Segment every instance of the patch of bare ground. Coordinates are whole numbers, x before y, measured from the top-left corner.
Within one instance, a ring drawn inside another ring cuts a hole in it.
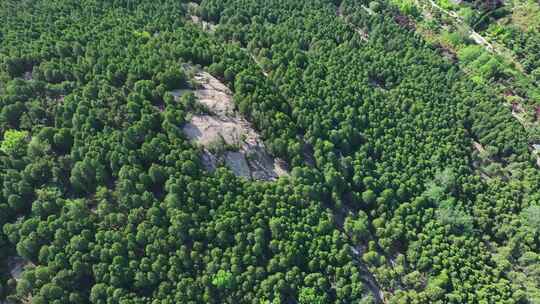
[[[285,162],[279,159],[274,159],[267,150],[260,136],[248,121],[239,114],[235,109],[232,97],[232,92],[222,83],[208,73],[196,70],[194,78],[199,87],[192,90],[198,101],[208,109],[208,114],[192,114],[190,121],[183,126],[184,134],[203,149],[202,162],[207,170],[213,171],[223,163],[228,167],[238,176],[256,180],[274,180],[281,176],[288,174]],[[178,98],[190,90],[172,91],[173,97]]]
[[[526,118],[526,112],[521,103],[517,102],[513,102],[511,105],[511,112],[513,117],[518,120],[519,123],[526,129],[530,127],[529,123]]]
[[[187,4],[188,9],[188,13],[190,14],[190,18],[193,23],[196,24],[200,25],[204,31],[213,32],[215,31],[217,26],[215,24],[208,22],[204,20],[198,16],[196,14],[199,9],[199,4],[194,2],[191,2]]]
[[[32,72],[28,71],[26,71],[23,76],[23,79],[28,81],[33,80],[33,76]]]
[[[480,154],[487,155],[487,151],[485,149],[479,142],[473,141],[473,145],[474,147]]]
[[[22,258],[17,256],[9,256],[7,260],[8,269],[10,277],[18,281],[19,280],[21,276],[25,266],[29,264],[29,262]]]
[[[191,18],[191,19],[193,23],[201,25],[204,31],[214,32],[215,31],[217,26],[209,22],[202,20],[200,17],[192,15]]]

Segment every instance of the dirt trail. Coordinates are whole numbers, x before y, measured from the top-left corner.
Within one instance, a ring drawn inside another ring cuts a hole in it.
[[[356,264],[362,275],[361,279],[364,283],[368,287],[375,298],[376,303],[387,303],[385,295],[373,273],[369,269],[363,260],[362,257],[365,251],[365,248],[359,244],[353,244],[352,236],[347,233],[344,228],[344,224],[346,216],[352,211],[346,207],[338,211],[333,211],[334,215],[335,215],[336,227],[348,240],[351,245],[351,252],[353,256],[353,262]]]
[[[369,287],[372,293],[375,297],[377,303],[387,303],[384,294],[379,285],[375,277],[374,276],[362,260],[363,250],[357,244],[355,247],[351,247],[352,253],[356,263],[360,271],[363,276],[363,280],[365,284]]]
[[[487,39],[475,31],[467,25],[464,21],[456,12],[447,10],[437,4],[432,0],[428,0],[431,6],[436,8],[440,11],[449,16],[455,19],[459,24],[467,29],[470,38],[478,44],[485,47],[489,52],[494,52],[499,53]]]
[[[265,70],[262,64],[256,55],[255,55],[246,48],[240,47],[240,49],[250,56],[250,57],[254,62],[261,70],[263,75],[267,78],[271,77],[270,76],[269,73]]]
[[[514,58],[511,51],[504,46],[492,41],[483,36],[468,25],[457,13],[453,11],[449,11],[438,5],[432,0],[428,0],[429,4],[443,13],[453,18],[457,23],[457,24],[466,29],[468,33],[470,38],[477,44],[484,47],[488,52],[496,54],[504,58],[514,64],[516,68],[530,79],[533,79],[525,71],[523,67],[519,61]],[[417,4],[422,7],[423,6],[419,3],[424,0],[417,0]]]
[[[189,122],[184,125],[183,130],[184,134],[191,140],[202,147],[204,152],[202,160],[207,170],[213,171],[221,164],[225,164],[238,176],[258,180],[274,180],[281,176],[288,174],[285,162],[279,159],[274,159],[267,151],[262,139],[249,122],[242,117],[235,109],[232,97],[232,92],[222,83],[208,73],[201,71],[196,71],[194,79],[200,87],[192,91],[200,104],[204,104],[209,111],[209,114],[193,114]],[[170,93],[177,99],[191,90],[178,90]]]
[[[374,11],[362,4],[361,6],[363,10],[364,9],[369,15],[374,15],[375,13]]]

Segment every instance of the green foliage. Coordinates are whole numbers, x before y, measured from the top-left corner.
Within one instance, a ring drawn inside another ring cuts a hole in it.
[[[15,157],[23,155],[26,151],[28,140],[28,131],[8,130],[4,132],[4,137],[1,143],[0,147],[0,151],[1,151],[11,156]]]
[[[451,1],[453,0],[437,0],[438,4],[443,8],[447,10],[451,10],[456,8],[456,5]]]
[[[472,217],[463,211],[459,210],[454,207],[447,205],[442,205],[437,211],[437,215],[438,219],[442,225],[448,225],[454,233],[461,234],[465,233],[469,233],[472,231],[474,223]]]
[[[214,277],[212,281],[212,284],[218,288],[223,289],[227,289],[232,287],[234,283],[234,279],[233,274],[227,271],[221,270],[219,270]]]
[[[71,171],[70,181],[74,189],[81,192],[86,193],[91,193],[96,190],[97,186],[105,182],[106,178],[105,174],[106,174],[105,170],[102,165],[95,161],[86,159],[83,161],[76,162]]]
[[[459,60],[466,64],[470,63],[479,58],[481,54],[483,54],[484,51],[482,47],[477,45],[470,45],[466,47],[460,50],[459,49],[458,56]]]
[[[179,68],[173,68],[157,74],[157,81],[165,86],[166,90],[172,90],[182,88],[187,85],[187,81],[185,73]]]
[[[420,13],[414,1],[406,0],[404,1],[397,1],[396,3],[398,6],[399,10],[403,13],[407,15],[418,16]]]
[[[318,295],[315,289],[313,288],[304,288],[300,291],[299,295],[299,299],[298,300],[300,304],[321,304],[328,303],[325,296],[323,295]]]
[[[540,82],[540,67],[539,67],[535,69],[531,72],[531,75],[534,79],[535,81]]]
[[[430,280],[429,280],[428,284],[426,288],[426,294],[429,296],[431,300],[439,300],[443,299],[448,288],[450,283],[450,279],[446,271],[444,271],[438,275]]]
[[[135,37],[140,37],[148,40],[149,39],[151,38],[151,34],[149,32],[145,31],[138,31],[136,29],[133,33]]]
[[[468,38],[465,33],[458,31],[454,31],[456,32],[444,32],[441,36],[441,41],[454,47],[458,49],[468,42]]]
[[[534,231],[535,231],[540,234],[540,206],[531,206],[524,210],[523,211],[523,216],[525,217],[527,225]]]
[[[204,21],[217,23],[212,34],[192,25],[184,1],[11,1],[1,7],[0,129],[5,134],[0,162],[0,226],[1,265],[5,265],[8,255],[18,255],[29,263],[18,281],[10,280],[2,267],[0,282],[6,296],[16,302],[59,303],[378,303],[380,289],[389,303],[506,303],[535,297],[537,284],[527,282],[525,274],[537,273],[538,242],[534,219],[540,182],[529,147],[528,134],[484,84],[500,76],[502,67],[478,47],[467,47],[458,54],[460,62],[454,64],[415,33],[404,14],[418,14],[414,1],[401,2],[401,12],[385,1],[325,1],[204,0],[188,9]],[[211,115],[193,96],[179,89],[193,88],[198,82],[190,72],[194,66],[207,70],[233,91],[235,107],[256,129],[273,154],[286,161],[292,174],[265,183],[238,178],[223,167],[209,173],[205,168],[200,149],[187,140],[181,129],[192,115]],[[495,168],[488,178],[481,176],[470,145],[474,139],[490,151],[483,161]],[[477,68],[479,81],[460,70],[465,64]],[[462,44],[461,36],[449,35],[450,44]],[[508,248],[498,256],[493,248]],[[378,13],[371,16],[365,5]]]
[[[369,3],[369,7],[372,11],[377,12],[379,12],[381,9],[381,5],[379,1],[372,1],[370,2]]]
[[[369,220],[367,216],[364,211],[359,211],[356,218],[350,218],[348,217],[345,221],[344,227],[347,234],[351,235],[353,239],[357,243],[361,242],[362,240],[366,240],[369,236]]]
[[[464,6],[459,9],[459,14],[463,19],[469,26],[473,26],[476,24],[478,17],[476,11],[474,10],[470,7]]]
[[[370,190],[365,190],[367,191],[362,192],[362,201],[367,205],[373,204],[374,203],[376,199],[376,195],[374,191]]]

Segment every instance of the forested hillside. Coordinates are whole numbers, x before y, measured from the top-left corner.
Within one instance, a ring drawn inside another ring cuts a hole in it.
[[[485,5],[483,1],[461,4],[392,0],[204,0],[200,1],[144,0],[7,0],[0,2],[0,292],[0,303],[90,303],[94,304],[185,303],[313,303],[540,303],[540,154],[538,67],[538,28],[523,31],[524,22],[533,15],[513,11],[521,3]],[[497,46],[474,38],[494,31],[502,7],[515,12],[506,24],[510,31],[520,31],[519,40],[496,34]],[[277,174],[264,177],[248,170],[275,166]],[[467,28],[459,27],[464,16],[469,16]]]

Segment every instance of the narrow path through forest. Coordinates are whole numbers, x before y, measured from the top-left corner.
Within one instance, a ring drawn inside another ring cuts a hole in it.
[[[431,7],[435,8],[450,17],[456,22],[455,24],[467,30],[469,37],[477,44],[484,47],[488,52],[496,54],[501,56],[507,60],[511,61],[518,70],[526,76],[532,81],[537,84],[525,71],[523,67],[519,61],[513,56],[511,51],[504,46],[490,40],[484,36],[477,32],[466,23],[456,12],[448,10],[440,6],[432,0],[427,0],[427,1]],[[426,4],[426,0],[417,0],[417,4],[423,9],[425,9],[425,7],[422,3]]]
[[[457,21],[459,25],[467,29],[471,39],[476,43],[480,45],[485,47],[487,51],[498,53],[496,48],[484,37],[477,32],[470,28],[459,15],[455,12],[446,10],[437,4],[432,0],[427,0],[431,6],[436,8],[445,14],[451,17]],[[423,0],[418,0],[421,1]]]
[[[345,215],[348,211],[345,207],[346,211],[333,211],[336,217],[336,224],[338,229],[348,240],[351,245],[351,253],[356,264],[362,275],[362,280],[367,286],[370,290],[374,296],[377,303],[387,303],[385,297],[384,293],[381,288],[374,275],[369,269],[362,259],[365,249],[359,244],[354,244],[351,236],[345,232],[344,225]]]

